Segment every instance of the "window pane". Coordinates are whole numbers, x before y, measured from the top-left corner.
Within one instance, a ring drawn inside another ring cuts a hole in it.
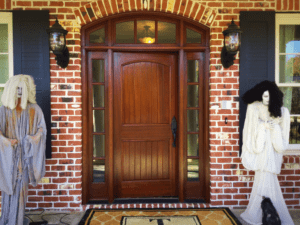
[[[199,181],[199,160],[197,159],[187,159],[188,169],[188,181]]]
[[[105,73],[104,60],[97,60],[93,59],[92,62],[92,70],[93,82],[104,82]]]
[[[291,120],[290,133],[290,137],[289,142],[291,144],[300,144],[300,119],[299,115],[298,117],[293,117],[292,115]]]
[[[7,53],[8,51],[8,24],[0,24],[0,52],[3,53]]]
[[[188,60],[188,72],[187,76],[188,82],[198,82],[199,72],[198,60]]]
[[[105,160],[93,160],[93,182],[105,182]]]
[[[105,125],[104,118],[104,110],[93,110],[93,131],[96,132],[103,132],[105,131],[104,126]]]
[[[280,73],[279,75],[280,83],[300,83],[300,55],[281,55],[279,59],[280,60],[279,69]]]
[[[284,97],[283,102],[285,107],[289,110],[290,114],[300,114],[300,87],[280,87],[280,90],[284,93]]]
[[[300,25],[280,25],[280,36],[279,45],[280,53],[300,53]]]
[[[187,137],[187,153],[188,151],[187,155],[190,156],[199,156],[198,151],[199,147],[198,134],[188,134]]]
[[[4,87],[0,87],[0,106],[2,106],[2,102],[1,99],[4,89]]]
[[[105,90],[104,85],[93,85],[93,107],[104,107],[104,100]]]
[[[155,21],[143,20],[139,21],[137,21],[137,39],[138,43],[141,43],[150,44],[155,42]]]
[[[134,43],[134,21],[127,21],[129,22],[125,22],[117,23],[116,26],[116,43]]]
[[[94,135],[93,138],[93,157],[105,157],[105,135]]]
[[[0,69],[1,67],[0,74],[0,83],[4,84],[5,83],[8,81],[9,77],[9,69],[8,54],[3,54],[5,55],[0,55]]]
[[[189,43],[201,43],[201,34],[190,29],[186,29],[186,42]]]
[[[199,99],[198,95],[199,97],[198,90],[198,85],[188,85],[187,92],[187,106],[190,107],[198,107],[199,105]]]
[[[199,131],[198,113],[198,110],[187,110],[187,128],[188,132],[195,132]]]
[[[105,28],[101,28],[101,29],[95,31],[91,33],[90,34],[90,38],[89,36],[90,43],[105,43]]]
[[[176,24],[166,22],[162,22],[158,21],[158,43],[163,43],[161,44],[170,43],[176,43]]]

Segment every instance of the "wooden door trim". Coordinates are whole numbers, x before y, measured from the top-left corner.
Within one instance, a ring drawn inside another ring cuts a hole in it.
[[[184,169],[186,166],[186,160],[182,160],[185,153],[183,149],[185,144],[184,127],[185,116],[182,112],[184,107],[184,96],[181,94],[184,89],[184,76],[186,70],[185,65],[185,56],[186,52],[205,52],[204,83],[204,125],[203,142],[204,158],[206,162],[205,167],[205,187],[204,194],[206,202],[210,203],[210,185],[209,130],[209,63],[210,55],[209,48],[210,30],[209,28],[190,19],[175,15],[158,12],[127,12],[103,18],[83,26],[81,30],[82,82],[82,123],[83,131],[82,135],[83,151],[82,162],[83,164],[82,171],[83,175],[82,180],[82,204],[88,204],[90,199],[89,176],[88,168],[84,165],[88,165],[88,154],[86,154],[85,147],[88,143],[88,133],[86,132],[88,125],[88,119],[87,111],[89,107],[88,102],[88,81],[87,77],[88,71],[88,61],[87,56],[89,51],[103,51],[107,52],[108,74],[108,83],[107,104],[104,108],[109,112],[113,112],[113,52],[152,52],[161,52],[168,53],[177,52],[179,56],[178,65],[178,72],[179,76],[178,81],[179,119],[178,117],[179,129],[178,145],[180,146],[178,150],[178,179],[179,197],[180,201],[184,200],[185,177],[186,175]],[[169,46],[165,45],[157,46],[144,45],[138,46],[113,46],[112,40],[108,38],[107,45],[87,46],[87,31],[105,22],[108,29],[106,29],[108,36],[112,37],[112,19],[116,19],[120,17],[135,16],[145,16],[158,17],[170,19],[174,19],[179,21],[180,32],[178,33],[180,42],[178,46]],[[183,28],[187,25],[191,25],[205,31],[205,46],[184,46],[183,41]],[[112,115],[114,114],[109,113],[107,130],[109,138],[106,151],[108,151],[108,162],[111,166],[107,169],[109,180],[108,186],[110,191],[114,189],[113,172],[113,127],[114,125]],[[114,198],[113,193],[109,191],[108,201],[112,202]]]

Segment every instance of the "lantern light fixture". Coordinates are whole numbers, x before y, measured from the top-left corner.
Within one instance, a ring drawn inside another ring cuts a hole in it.
[[[143,27],[146,29],[143,32],[143,38],[139,38],[139,40],[141,43],[150,44],[154,43],[155,42],[155,38],[149,37],[152,36],[153,36],[153,31],[152,33],[149,29],[152,27],[147,25]]]
[[[65,68],[68,66],[69,62],[69,52],[66,46],[66,35],[68,32],[67,30],[63,29],[62,25],[61,27],[56,17],[56,21],[55,23],[51,28],[47,29],[47,31],[49,38],[49,42],[51,51],[56,55],[55,60],[56,58],[57,63],[60,67]]]
[[[223,31],[224,39],[224,45],[222,49],[221,56],[221,61],[224,68],[227,68],[234,64],[235,56],[237,53],[237,51],[239,51],[241,43],[241,34],[242,32],[239,27],[235,24],[233,18],[231,23],[226,30]]]

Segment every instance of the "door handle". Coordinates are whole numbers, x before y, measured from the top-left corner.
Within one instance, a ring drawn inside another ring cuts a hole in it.
[[[173,136],[173,142],[172,146],[175,147],[176,147],[176,140],[177,126],[177,122],[175,116],[172,118],[171,127],[171,128]]]

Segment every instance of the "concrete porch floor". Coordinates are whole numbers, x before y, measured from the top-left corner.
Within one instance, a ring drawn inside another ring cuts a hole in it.
[[[62,225],[66,224],[71,225],[78,225],[85,212],[64,212],[51,211],[47,211],[42,214],[45,220],[47,220],[49,225]],[[289,210],[290,213],[293,219],[295,225],[300,225],[300,210]],[[240,216],[241,213],[244,212],[244,209],[233,209],[231,210],[243,225],[250,225],[241,219]],[[41,219],[41,215],[33,215],[29,217],[35,222],[38,221],[42,221]],[[35,212],[30,212],[29,215],[32,214],[37,213]],[[59,222],[61,218],[63,223]],[[52,214],[59,214],[57,215],[50,215]],[[65,213],[68,215],[64,216]]]

